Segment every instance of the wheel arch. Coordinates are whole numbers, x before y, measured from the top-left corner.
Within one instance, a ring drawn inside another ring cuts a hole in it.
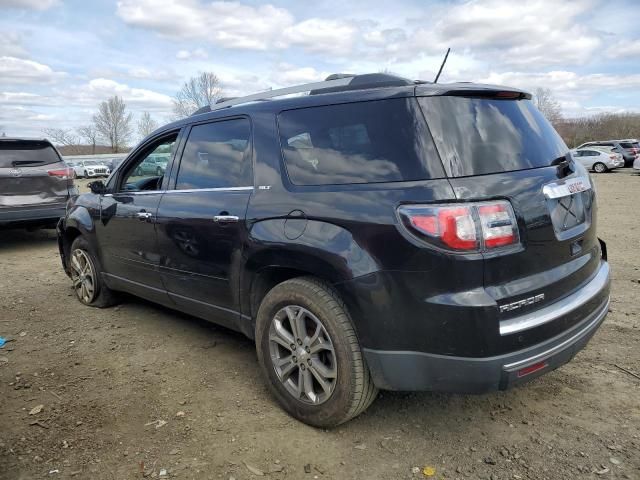
[[[249,259],[246,263],[241,287],[242,293],[241,298],[243,299],[242,312],[251,318],[254,324],[260,303],[267,293],[275,286],[289,279],[304,276],[312,276],[331,284],[344,280],[343,274],[333,265],[325,260],[312,255],[301,253],[276,251],[268,253],[264,252]]]

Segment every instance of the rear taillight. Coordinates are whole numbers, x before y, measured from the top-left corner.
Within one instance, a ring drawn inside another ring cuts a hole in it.
[[[610,156],[610,160],[611,159],[615,160],[617,157],[615,154],[611,154]]]
[[[490,251],[519,244],[519,238],[516,217],[509,202],[503,200],[490,202],[437,205],[403,205],[397,209],[403,224],[410,232],[422,240],[441,248],[448,250],[464,252],[473,252]]]
[[[61,179],[73,179],[73,174],[74,172],[72,168],[68,167],[67,168],[48,170],[47,172],[49,176],[52,176],[57,177]]]

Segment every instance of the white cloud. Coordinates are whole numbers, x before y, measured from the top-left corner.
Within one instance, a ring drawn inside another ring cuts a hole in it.
[[[268,5],[254,7],[233,1],[216,1],[204,4],[196,0],[122,0],[117,3],[117,13],[127,24],[156,31],[163,35],[183,39],[205,39],[220,46],[231,48],[265,50],[275,43],[284,29],[292,24],[293,18],[287,10]]]
[[[284,30],[283,35],[284,44],[288,43],[292,45],[299,46],[310,52],[320,52],[324,53],[344,56],[351,53],[354,45],[356,30],[355,26],[342,20],[329,20],[314,18],[303,21],[291,26]]]
[[[533,68],[549,65],[585,63],[601,44],[601,40],[595,30],[579,20],[580,16],[589,12],[594,2],[590,0],[577,0],[570,2],[557,2],[553,0],[540,0],[528,2],[512,2],[504,0],[490,0],[484,1],[472,0],[452,6],[449,5],[433,12],[423,18],[420,26],[410,35],[408,43],[414,47],[413,52],[418,47],[433,52],[443,52],[449,46],[454,52],[475,55],[483,53],[495,63]]]
[[[28,9],[41,10],[45,10],[57,4],[58,4],[58,0],[0,0],[0,7],[15,8]]]
[[[122,97],[126,104],[130,107],[136,109],[144,109],[152,111],[169,111],[172,105],[170,96],[147,89],[133,88],[126,84],[120,83],[113,80],[102,78],[98,78],[90,81],[86,84],[59,92],[63,98],[67,98],[73,101],[75,105],[97,106],[101,102],[115,95]]]
[[[26,92],[0,92],[0,105],[10,105],[25,106],[42,105],[48,103],[47,99],[37,94]]]
[[[590,95],[606,89],[611,90],[640,89],[640,74],[617,75],[613,74],[588,74],[582,75],[569,71],[552,71],[544,73],[533,73],[515,72],[493,73],[484,78],[478,79],[479,82],[493,84],[514,86],[531,90],[537,87],[549,88],[557,93],[569,93],[573,95]]]
[[[176,55],[177,60],[206,59],[207,59],[208,55],[207,51],[202,48],[197,48],[191,51],[189,50],[179,50]]]
[[[269,79],[277,85],[282,87],[300,84],[316,82],[324,80],[329,74],[328,72],[321,72],[312,67],[298,67],[285,63],[281,63],[276,66],[275,71],[270,75]]]
[[[10,56],[2,56],[0,59],[0,84],[47,83],[51,83],[67,75],[62,72],[56,72],[48,66],[31,60],[22,59]]]
[[[607,53],[609,57],[614,58],[632,59],[636,59],[636,60],[640,58],[640,39],[636,40],[627,40],[619,42],[607,49]]]
[[[22,46],[21,41],[21,36],[17,32],[5,31],[0,31],[0,56],[23,57],[26,55],[26,52]]]

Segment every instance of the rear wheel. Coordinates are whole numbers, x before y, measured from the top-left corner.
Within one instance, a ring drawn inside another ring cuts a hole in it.
[[[363,412],[373,401],[377,394],[344,303],[330,286],[312,277],[300,277],[283,282],[272,289],[265,297],[259,309],[256,327],[256,343],[259,362],[271,392],[289,414],[305,423],[319,427],[332,427],[347,421]]]
[[[100,274],[101,270],[97,256],[93,254],[86,239],[79,235],[73,242],[70,251],[69,264],[74,291],[77,297],[83,304],[101,308],[113,305],[118,301],[115,295],[105,284]]]
[[[606,166],[602,163],[598,162],[599,163],[594,164],[593,168],[596,173],[603,173],[607,171],[608,170]]]

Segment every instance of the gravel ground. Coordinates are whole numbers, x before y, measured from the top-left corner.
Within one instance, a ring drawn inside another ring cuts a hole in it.
[[[263,475],[275,479],[384,479],[425,478],[424,466],[435,469],[434,478],[539,479],[599,478],[640,479],[640,380],[615,366],[640,374],[640,337],[638,296],[640,292],[640,220],[636,195],[640,188],[640,176],[627,169],[595,177],[600,204],[599,233],[607,242],[613,271],[612,304],[607,321],[589,344],[571,363],[516,390],[479,396],[383,393],[366,413],[343,426],[328,431],[311,428],[288,417],[271,399],[260,377],[253,344],[243,336],[135,298],[128,298],[118,307],[101,310],[84,307],[73,297],[70,282],[61,270],[54,232],[0,231],[0,336],[15,338],[0,351],[0,479],[61,478],[119,479],[144,478],[248,479]]]

